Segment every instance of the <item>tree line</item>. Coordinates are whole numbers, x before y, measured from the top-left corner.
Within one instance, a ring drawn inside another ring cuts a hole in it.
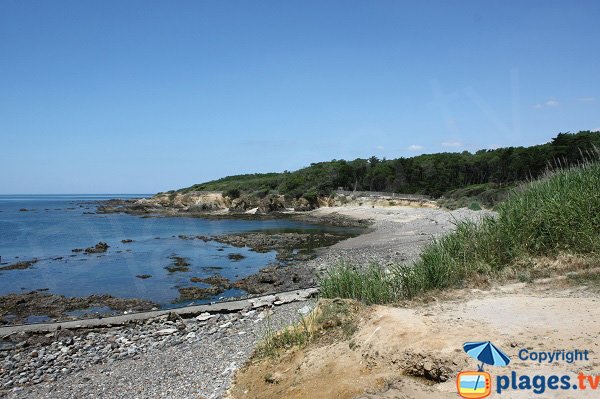
[[[353,191],[381,191],[411,194],[422,194],[438,197],[449,191],[480,184],[509,185],[539,177],[549,169],[559,168],[597,158],[600,147],[600,132],[581,131],[577,133],[560,133],[548,143],[529,147],[511,147],[479,150],[474,152],[424,154],[418,156],[393,159],[380,159],[374,156],[367,159],[342,160],[314,163],[305,168],[292,172],[238,175],[192,186],[179,191],[212,190],[225,191],[262,196],[270,194],[281,194],[297,198],[303,196],[310,199],[322,195],[328,195],[339,188]]]

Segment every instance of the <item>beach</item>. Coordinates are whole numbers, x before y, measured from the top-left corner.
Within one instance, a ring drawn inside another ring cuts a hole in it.
[[[94,398],[98,397],[115,398],[143,397],[164,398],[190,398],[194,397],[219,398],[229,388],[235,371],[247,361],[256,343],[263,338],[267,328],[275,329],[299,320],[300,314],[307,314],[315,303],[313,299],[277,305],[277,298],[273,297],[260,307],[225,313],[215,312],[216,316],[200,321],[188,314],[184,320],[174,316],[154,318],[112,328],[106,325],[72,330],[66,329],[38,334],[14,333],[4,338],[1,366],[4,371],[0,382],[4,393],[12,398]],[[319,250],[316,259],[295,263],[293,267],[303,267],[318,274],[325,271],[327,267],[341,261],[350,262],[360,266],[372,262],[387,264],[410,261],[431,238],[451,230],[454,221],[463,218],[477,219],[482,213],[463,209],[452,212],[434,208],[375,206],[324,207],[301,215],[308,220],[325,220],[333,218],[348,218],[371,222],[370,232]]]

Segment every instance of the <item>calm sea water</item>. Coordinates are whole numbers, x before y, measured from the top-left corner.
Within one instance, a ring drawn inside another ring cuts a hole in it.
[[[2,195],[0,199],[0,253],[2,265],[35,258],[39,261],[29,269],[0,271],[0,295],[45,289],[49,292],[69,296],[85,296],[93,294],[109,294],[120,297],[148,299],[169,307],[178,296],[178,287],[205,286],[201,283],[190,283],[190,277],[206,277],[217,273],[233,281],[252,274],[275,260],[275,252],[257,253],[245,248],[237,248],[214,242],[179,239],[178,235],[214,235],[252,231],[292,229],[303,231],[340,230],[335,228],[287,220],[210,220],[195,218],[149,218],[120,214],[94,214],[97,201],[113,198],[141,197],[145,195]],[[172,262],[169,258],[174,255],[187,258],[191,264],[189,272],[170,273],[164,268]],[[108,243],[110,247],[106,253],[96,254],[73,253],[71,249],[90,247],[101,241]],[[210,300],[245,294],[239,290],[231,290]],[[232,253],[240,253],[246,257],[239,261],[231,261],[227,256]],[[140,279],[135,275],[150,274],[152,278]],[[120,243],[125,239],[132,239],[132,243]]]

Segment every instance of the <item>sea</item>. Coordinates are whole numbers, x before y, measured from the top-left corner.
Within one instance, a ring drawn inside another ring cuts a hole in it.
[[[275,260],[276,252],[257,253],[247,248],[238,248],[212,241],[205,242],[198,239],[183,239],[179,236],[217,235],[257,231],[277,232],[282,231],[342,231],[342,228],[282,219],[263,220],[209,219],[185,217],[147,217],[122,214],[95,214],[100,201],[118,198],[122,199],[148,197],[144,194],[103,194],[99,195],[0,195],[0,266],[36,259],[36,263],[26,269],[0,271],[0,296],[12,293],[21,293],[36,290],[68,296],[86,296],[94,294],[109,294],[117,297],[149,299],[164,308],[189,304],[189,302],[174,303],[179,295],[178,288],[204,284],[190,282],[191,277],[207,277],[217,274],[234,281],[255,273]],[[171,264],[173,256],[183,257],[190,263],[189,271],[172,273],[164,268]],[[237,289],[232,289],[211,298],[193,303],[203,303],[241,296],[247,293]],[[110,245],[105,253],[89,254],[71,250],[91,247],[100,242]],[[229,254],[241,254],[245,258],[235,261],[230,259]],[[152,275],[144,280],[135,276]],[[121,240],[133,240],[127,244]]]

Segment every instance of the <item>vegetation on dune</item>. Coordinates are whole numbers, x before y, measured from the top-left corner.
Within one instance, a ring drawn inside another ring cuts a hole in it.
[[[363,271],[343,265],[334,268],[322,281],[322,294],[326,297],[354,298],[367,302],[392,302],[396,299],[413,297],[429,290],[461,287],[469,284],[519,274],[518,268],[527,268],[527,260],[539,257],[556,256],[562,253],[574,254],[578,256],[597,258],[600,253],[600,162],[590,162],[578,166],[566,168],[548,173],[539,179],[514,189],[509,198],[497,206],[497,216],[484,216],[478,223],[471,221],[458,221],[455,230],[426,246],[418,260],[408,265],[398,265],[385,274],[381,271],[374,272],[374,265]],[[370,292],[370,286],[378,286],[386,295],[376,297],[390,298],[381,301],[373,300],[374,295]],[[396,293],[392,298],[386,297],[387,293]]]
[[[583,131],[576,134],[562,133],[546,144],[529,147],[512,147],[489,150],[482,150],[475,152],[426,154],[413,157],[388,160],[375,157],[350,161],[342,160],[314,163],[308,167],[292,172],[238,175],[195,185],[178,191],[185,192],[205,190],[223,192],[236,196],[244,194],[262,198],[270,194],[279,194],[295,198],[305,197],[309,200],[318,195],[329,195],[340,187],[346,190],[396,192],[410,194],[423,194],[438,197],[442,195],[449,198],[448,207],[461,206],[453,203],[453,199],[465,197],[471,198],[464,206],[476,201],[489,207],[504,197],[509,188],[520,182],[541,176],[549,166],[562,167],[575,164],[596,147],[600,147],[600,132]],[[467,186],[467,192],[459,192]]]
[[[279,331],[273,329],[268,318],[264,335],[259,343],[255,354],[257,358],[275,357],[283,351],[296,347],[301,348],[316,340],[320,340],[342,338],[347,339],[357,330],[356,316],[360,306],[356,301],[333,300],[320,300],[312,311],[306,315],[300,315],[297,322]]]

